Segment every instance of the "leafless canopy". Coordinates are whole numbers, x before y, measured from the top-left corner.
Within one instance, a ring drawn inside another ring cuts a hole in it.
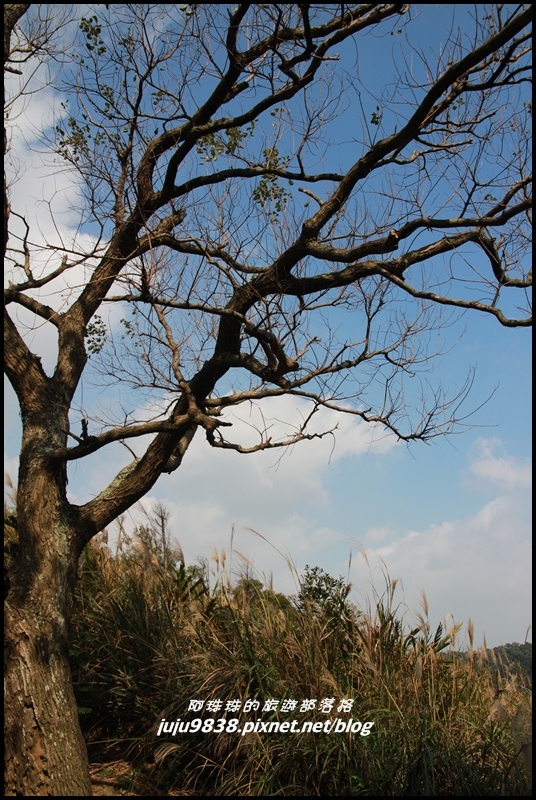
[[[45,455],[58,463],[80,458],[120,440],[137,456],[100,495],[78,510],[93,533],[146,493],[161,473],[177,469],[196,430],[203,428],[211,445],[249,452],[316,436],[309,419],[321,405],[383,425],[405,440],[425,439],[452,430],[463,388],[452,398],[425,383],[429,359],[438,353],[438,333],[458,309],[482,312],[506,327],[531,325],[528,305],[531,190],[529,112],[531,6],[464,6],[464,28],[445,30],[441,47],[425,39],[424,6],[399,4],[166,4],[85,5],[72,64],[63,66],[55,82],[63,110],[44,143],[84,189],[79,235],[74,245],[61,236],[39,248],[37,235],[14,207],[7,255],[10,269],[6,321],[6,369],[27,420],[44,401],[59,404],[65,411],[64,443],[56,439]],[[234,441],[225,409],[285,393],[310,400],[310,414],[286,441],[272,441],[264,429],[255,445]],[[89,426],[75,396],[84,372],[107,382],[121,381],[151,393],[152,417],[139,413]],[[56,328],[58,358],[52,375],[47,375],[15,322],[21,312]],[[69,303],[53,302],[56,285],[70,287]],[[141,454],[135,437],[154,435]],[[415,375],[421,391],[407,390],[408,378]],[[17,71],[16,47],[7,68]]]

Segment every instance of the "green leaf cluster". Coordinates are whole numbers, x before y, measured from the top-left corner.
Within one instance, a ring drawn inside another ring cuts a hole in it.
[[[107,329],[105,323],[99,315],[95,315],[92,320],[87,326],[85,335],[86,341],[86,346],[89,353],[94,355],[99,353],[105,345],[107,337]]]
[[[106,47],[103,40],[100,36],[102,28],[98,23],[98,18],[95,16],[87,18],[83,17],[80,23],[80,30],[86,35],[86,47],[90,52],[95,51],[96,55],[103,55],[106,51]]]

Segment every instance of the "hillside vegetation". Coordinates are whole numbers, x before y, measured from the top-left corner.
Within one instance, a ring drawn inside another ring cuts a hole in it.
[[[519,658],[507,659],[526,650],[520,645],[510,645],[499,652],[471,646],[463,653],[458,648],[458,631],[431,630],[424,597],[422,616],[407,626],[403,606],[395,601],[396,582],[387,579],[385,589],[363,610],[351,603],[349,585],[318,567],[307,567],[295,597],[276,593],[248,568],[238,575],[229,575],[224,552],[216,556],[211,570],[207,563],[186,567],[179,550],[170,550],[164,532],[148,525],[129,538],[123,533],[114,555],[102,538],[88,547],[83,558],[73,626],[72,664],[78,702],[92,759],[107,761],[119,754],[133,767],[122,783],[125,794],[176,794],[196,796],[319,796],[323,795],[404,796],[526,796],[530,795],[531,686]]]

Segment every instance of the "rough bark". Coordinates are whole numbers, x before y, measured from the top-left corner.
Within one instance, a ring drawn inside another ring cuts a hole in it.
[[[66,559],[50,559],[57,567],[48,573],[55,581],[39,580],[33,567],[34,585],[29,592],[18,592],[10,597],[6,605],[5,635],[5,796],[90,796],[91,788],[85,744],[79,726],[76,702],[73,692],[68,655],[66,597]],[[40,583],[39,602],[36,601],[36,588]]]
[[[23,415],[24,430],[19,475],[17,514],[18,541],[5,608],[5,795],[32,796],[89,796],[91,791],[86,748],[80,728],[70,672],[68,636],[69,617],[77,570],[81,538],[74,512],[65,499],[66,483],[65,467],[56,465],[46,457],[49,446],[65,439],[62,409],[51,414],[51,403],[41,401],[41,411]]]

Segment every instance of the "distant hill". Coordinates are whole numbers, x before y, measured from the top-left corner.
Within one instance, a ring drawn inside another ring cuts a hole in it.
[[[510,643],[492,649],[488,649],[488,654],[490,658],[490,665],[492,669],[497,669],[503,675],[510,669],[516,666],[532,680],[532,643],[526,643],[522,644],[516,643]]]

